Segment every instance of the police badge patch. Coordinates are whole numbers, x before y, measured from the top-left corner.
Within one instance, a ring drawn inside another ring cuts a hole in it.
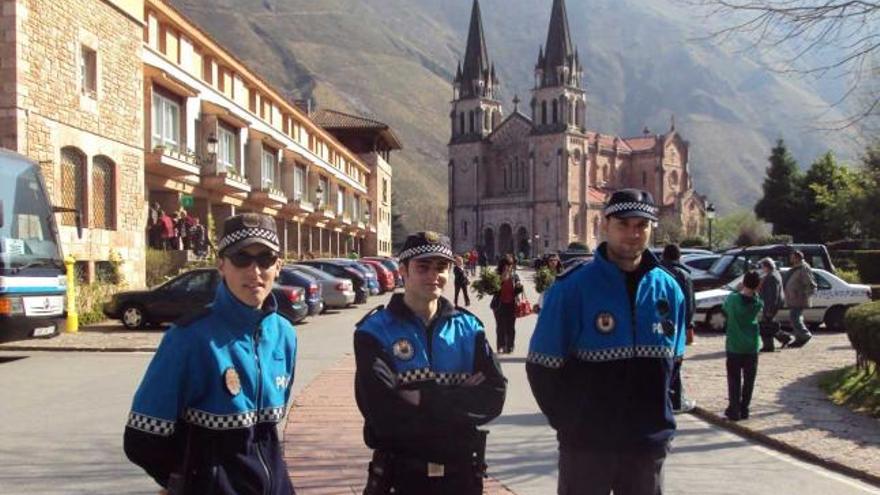
[[[237,372],[234,367],[228,367],[224,372],[224,379],[226,387],[229,393],[233,396],[238,395],[241,391],[241,385],[238,373]]]
[[[608,334],[613,331],[616,325],[616,322],[613,315],[608,312],[602,312],[597,316],[595,324],[597,329],[604,334]]]
[[[395,342],[392,347],[392,351],[395,357],[403,361],[407,361],[413,358],[414,354],[414,348],[411,342],[406,339],[400,339]]]

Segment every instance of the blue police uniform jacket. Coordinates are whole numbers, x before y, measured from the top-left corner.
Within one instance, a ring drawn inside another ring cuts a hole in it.
[[[627,275],[607,259],[604,245],[598,249],[592,262],[582,264],[559,276],[546,295],[530,345],[526,367],[531,387],[540,407],[556,430],[560,445],[596,449],[666,448],[676,428],[668,392],[673,366],[673,357],[684,353],[686,308],[683,293],[673,276],[661,266],[654,255],[646,250],[635,276],[641,275],[632,300],[627,288]]]
[[[379,308],[357,324],[355,335],[355,351],[357,363],[356,398],[365,419],[365,441],[373,449],[384,449],[430,461],[441,461],[470,456],[477,425],[486,423],[500,414],[506,391],[506,383],[492,351],[486,341],[482,323],[473,315],[459,308],[455,308],[442,297],[439,302],[438,315],[427,326],[405,306],[402,294],[393,296],[387,308]],[[399,398],[397,390],[413,389],[421,391],[421,404],[413,407]],[[486,378],[481,385],[462,387],[463,382],[477,372],[482,372]],[[375,369],[376,359],[385,364],[392,375],[383,381],[377,377]]]
[[[187,493],[290,495],[293,491],[277,435],[276,425],[284,416],[293,380],[297,345],[294,326],[276,311],[276,302],[272,294],[260,310],[241,304],[222,282],[218,287],[214,301],[205,311],[179,322],[167,331],[135,395],[125,431],[124,446],[128,458],[143,468],[162,486],[167,487],[171,473],[185,474]]]

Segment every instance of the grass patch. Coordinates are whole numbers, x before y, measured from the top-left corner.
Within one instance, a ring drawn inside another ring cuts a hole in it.
[[[820,386],[835,404],[846,406],[856,412],[868,415],[875,418],[880,418],[880,374],[873,363],[866,369],[858,369],[852,366],[829,372],[820,379]]]

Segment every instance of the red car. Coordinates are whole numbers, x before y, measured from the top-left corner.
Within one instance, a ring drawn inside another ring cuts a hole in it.
[[[380,262],[376,260],[362,258],[357,261],[367,264],[373,267],[377,273],[379,283],[381,292],[393,291],[396,286],[395,274]]]

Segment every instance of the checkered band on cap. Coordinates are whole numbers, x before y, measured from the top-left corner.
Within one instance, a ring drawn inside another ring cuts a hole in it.
[[[217,251],[221,252],[228,247],[238,242],[246,239],[255,238],[266,240],[274,246],[275,251],[278,251],[280,242],[276,232],[267,229],[256,227],[251,227],[233,231],[226,235],[219,241]]]
[[[527,362],[539,365],[548,368],[557,369],[562,367],[564,363],[564,358],[535,352],[529,352],[527,356]]]
[[[404,250],[399,253],[398,257],[401,262],[416,257],[422,257],[426,255],[435,254],[451,259],[453,258],[453,253],[451,247],[441,244],[424,244],[426,245],[417,246]]]
[[[608,216],[623,212],[640,211],[656,217],[659,210],[656,206],[640,202],[623,202],[621,203],[611,204],[605,207],[603,211],[604,216]]]
[[[580,361],[595,362],[600,362],[631,358],[635,355],[632,347],[618,347],[614,348],[589,350],[580,350],[576,352],[576,356]]]
[[[130,412],[127,422],[127,426],[140,431],[165,437],[171,436],[174,432],[175,428],[175,422],[152,417],[140,414],[134,412]]]

